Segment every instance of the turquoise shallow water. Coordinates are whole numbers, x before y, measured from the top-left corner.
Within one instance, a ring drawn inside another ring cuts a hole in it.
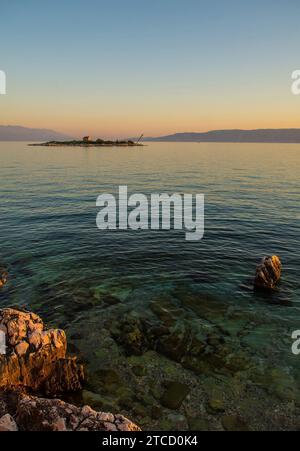
[[[109,317],[111,321],[127,308],[126,314],[151,311],[149,306],[153,300],[169,296],[180,309],[177,314],[179,322],[187,312],[190,316],[186,321],[193,328],[202,315],[193,307],[198,297],[226,308],[237,309],[249,318],[252,314],[257,321],[265,322],[255,334],[252,330],[243,345],[256,361],[263,361],[293,376],[297,391],[299,359],[291,355],[291,332],[300,328],[299,302],[300,286],[299,278],[300,186],[299,176],[300,160],[300,145],[266,144],[220,144],[152,143],[142,148],[97,149],[28,147],[25,143],[0,143],[0,226],[1,234],[0,261],[9,266],[10,282],[0,294],[1,305],[25,305],[35,310],[52,323],[72,330],[73,324]],[[206,197],[205,236],[200,242],[186,242],[182,231],[135,231],[100,232],[95,225],[97,210],[95,204],[97,196],[103,192],[116,193],[119,185],[128,185],[129,193],[204,193]],[[281,257],[284,269],[280,292],[269,297],[241,288],[253,274],[258,261],[266,254],[277,254]],[[73,340],[76,346],[92,367],[98,356],[88,357],[84,342]],[[103,295],[116,297],[122,304],[103,309]],[[221,327],[223,313],[216,312],[216,323]],[[193,305],[185,300],[187,296],[193,297]],[[125,414],[131,410],[124,408]]]

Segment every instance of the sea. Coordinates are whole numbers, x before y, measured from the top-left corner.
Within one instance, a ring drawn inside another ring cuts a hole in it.
[[[23,142],[0,142],[0,264],[9,270],[8,284],[0,291],[0,307],[13,306],[29,309],[41,315],[47,325],[66,329],[70,353],[76,354],[85,364],[88,376],[85,389],[73,402],[128,415],[145,430],[254,429],[296,429],[300,402],[300,357],[292,352],[292,334],[300,328],[300,144],[160,143],[147,143],[142,147],[85,148],[81,147],[32,147]],[[200,241],[187,241],[182,230],[98,230],[96,198],[103,193],[117,195],[119,186],[128,186],[128,193],[205,194],[205,233]],[[277,290],[271,294],[253,290],[253,279],[257,265],[265,255],[278,255],[282,263],[282,278]]]

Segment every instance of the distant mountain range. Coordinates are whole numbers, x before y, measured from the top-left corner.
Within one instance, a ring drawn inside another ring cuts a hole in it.
[[[144,141],[153,142],[217,142],[240,143],[300,143],[300,129],[259,129],[255,130],[218,130],[201,133],[179,133],[171,135],[153,138],[149,137],[144,138]]]
[[[27,128],[19,126],[6,126],[0,125],[0,141],[30,141],[37,142],[41,141],[58,140],[69,140],[74,138],[52,130],[44,129]]]
[[[207,142],[250,143],[300,143],[300,129],[258,129],[256,130],[218,130],[201,133],[179,133],[171,135],[158,137],[145,137],[142,141],[153,142]],[[53,130],[44,129],[28,128],[20,126],[9,126],[0,125],[0,141],[25,141],[32,142],[73,140],[74,136],[69,136]]]

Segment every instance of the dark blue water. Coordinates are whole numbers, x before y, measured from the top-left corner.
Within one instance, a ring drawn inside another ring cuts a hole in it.
[[[300,162],[300,145],[266,144],[150,144],[142,148],[97,149],[28,147],[25,143],[0,143],[0,226],[1,234],[0,261],[9,267],[10,276],[9,283],[0,295],[1,305],[24,305],[40,313],[51,323],[67,328],[82,321],[92,321],[103,316],[101,296],[115,296],[121,301],[120,305],[104,311],[111,318],[123,311],[139,314],[150,311],[149,306],[153,300],[169,296],[180,309],[178,322],[188,313],[191,328],[196,327],[201,314],[184,296],[192,298],[195,305],[198,297],[221,307],[215,314],[215,324],[228,326],[228,309],[244,314],[248,321],[259,323],[259,331],[252,330],[243,345],[253,358],[292,376],[297,392],[299,359],[291,354],[291,332],[300,328],[299,302],[300,288],[299,276],[300,188],[299,174]],[[129,193],[204,193],[206,197],[204,240],[197,242],[187,242],[182,231],[99,231],[96,227],[96,197],[104,192],[117,193],[118,185],[128,185]],[[261,257],[268,254],[279,254],[283,264],[283,277],[278,293],[268,297],[243,288],[249,282]],[[86,355],[84,343],[79,341],[76,345]],[[214,325],[213,310],[209,319]],[[91,364],[92,368],[97,359],[95,355]],[[266,346],[273,351],[265,353]]]

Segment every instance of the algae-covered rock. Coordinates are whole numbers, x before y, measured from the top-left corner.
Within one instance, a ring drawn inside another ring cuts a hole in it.
[[[188,420],[189,430],[191,431],[195,431],[204,432],[209,431],[210,427],[209,428],[209,423],[208,419],[200,416],[199,416],[195,418],[189,418]]]
[[[165,407],[172,410],[176,410],[180,408],[183,402],[189,394],[190,390],[188,386],[182,383],[178,382],[169,382],[165,391],[161,399],[161,404]]]
[[[162,354],[168,357],[177,362],[180,362],[183,357],[188,353],[188,348],[191,341],[191,336],[190,331],[186,329],[183,324],[183,326],[174,330],[170,335],[166,336],[160,338],[157,344],[157,351]]]
[[[141,320],[131,317],[126,317],[118,323],[118,328],[115,327],[112,332],[113,337],[117,342],[119,344],[124,347],[125,351],[127,355],[142,355],[149,347],[145,330],[145,328]]]
[[[207,409],[210,413],[215,414],[220,413],[225,411],[225,405],[223,393],[219,390],[215,389],[213,389],[210,395],[207,407]]]
[[[163,409],[159,406],[153,406],[151,410],[151,415],[153,419],[160,419],[163,415]]]
[[[140,377],[146,376],[145,375],[147,371],[145,367],[141,365],[135,365],[132,369],[132,370],[135,375],[135,376]]]
[[[227,415],[229,416],[224,416],[222,419],[222,424],[225,430],[228,431],[236,431],[234,432],[243,431],[249,431],[249,428],[245,421],[238,416],[234,415]]]

